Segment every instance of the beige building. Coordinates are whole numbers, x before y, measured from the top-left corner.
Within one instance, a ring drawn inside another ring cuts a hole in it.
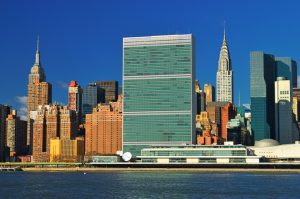
[[[213,85],[211,84],[204,84],[204,92],[206,95],[206,106],[207,104],[207,103],[215,101],[215,89]]]
[[[293,99],[293,111],[295,118],[296,121],[298,121],[298,98],[294,96]]]
[[[6,120],[6,145],[5,149],[6,155],[6,161],[15,161],[17,156],[24,155],[26,154],[26,138],[27,126],[27,122],[20,119],[17,115],[17,114],[16,110],[13,110],[11,114],[9,114]]]
[[[300,103],[300,88],[293,88],[293,102],[295,102],[296,102],[296,98],[297,100],[297,105],[299,106],[295,107],[294,105],[295,103],[293,104],[293,111],[296,111],[296,108],[297,110],[298,111],[293,113],[296,115],[296,119],[297,123],[299,121],[300,109],[299,104],[300,106],[299,101]]]

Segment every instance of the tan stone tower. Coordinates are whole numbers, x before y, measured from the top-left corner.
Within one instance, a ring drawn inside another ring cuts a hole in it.
[[[31,110],[32,111],[36,111],[37,110],[39,105],[46,105],[51,103],[52,101],[52,86],[50,83],[46,82],[46,77],[43,69],[40,62],[39,42],[39,38],[37,41],[37,47],[35,63],[34,64],[29,75],[28,88],[28,105],[27,112],[28,110],[27,117],[28,124],[27,127],[27,145],[29,154],[33,153],[32,152],[32,142],[33,138],[32,135],[34,115],[30,115]]]

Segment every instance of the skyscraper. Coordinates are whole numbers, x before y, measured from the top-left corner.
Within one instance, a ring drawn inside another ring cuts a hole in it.
[[[90,83],[89,85],[83,88],[83,114],[82,121],[85,122],[85,115],[87,114],[91,114],[93,110],[93,108],[96,108],[98,103],[105,103],[105,93],[104,89],[100,88],[96,83]]]
[[[277,79],[275,82],[275,136],[276,140],[280,142],[280,144],[288,144],[293,143],[298,140],[299,140],[299,133],[295,123],[292,111],[291,91],[290,80],[286,80],[288,79],[284,77],[277,77]]]
[[[195,89],[196,95],[196,99],[197,109],[196,107],[197,112],[195,113],[199,114],[204,111],[206,110],[206,94],[202,91],[200,87],[199,82],[200,81],[196,80]]]
[[[110,103],[108,102],[113,102],[117,101],[118,97],[118,90],[119,86],[118,85],[118,81],[97,81],[96,83],[98,87],[103,89],[105,93],[105,103],[108,104]]]
[[[172,35],[123,38],[123,139],[123,152],[130,152],[135,156],[139,155],[141,149],[152,145],[189,144],[195,143],[196,139],[195,130],[195,113],[196,109],[195,94],[195,79],[194,40],[191,34],[185,35]]]
[[[17,114],[16,110],[13,110],[8,116],[6,119],[6,152],[7,158],[6,156],[6,161],[16,161],[16,157],[21,155],[25,155],[27,151],[26,143],[27,129],[27,122],[20,119],[17,115]]]
[[[254,136],[254,140],[271,139],[275,139],[275,115],[274,106],[275,108],[274,99],[274,84],[276,71],[275,68],[275,59],[273,55],[266,54],[260,51],[255,51],[250,53],[250,85],[251,107],[251,120],[252,133]]]
[[[275,57],[276,65],[276,77],[286,77],[291,83],[291,91],[293,88],[297,88],[297,62],[295,61],[290,57]]]
[[[216,81],[217,97],[217,101],[222,101],[229,102],[233,103],[233,74],[232,69],[230,56],[228,47],[227,46],[225,29],[224,31],[224,36],[222,45],[219,58],[217,75],[216,77],[217,83]]]
[[[9,115],[11,111],[11,107],[6,105],[0,104],[0,161],[3,161],[4,159],[4,155],[6,139],[6,119],[8,115]]]
[[[251,121],[252,132],[256,141],[263,139],[275,139],[280,142],[279,136],[274,133],[278,131],[278,118],[287,117],[289,114],[288,118],[292,117],[292,111],[291,106],[288,114],[286,109],[284,112],[283,106],[277,106],[279,105],[284,103],[278,103],[280,97],[280,93],[275,94],[275,88],[274,84],[278,76],[281,81],[283,76],[283,78],[290,81],[288,92],[289,92],[289,104],[293,96],[292,90],[293,91],[292,87],[297,85],[296,79],[297,63],[288,57],[276,57],[272,55],[264,53],[260,51],[255,51],[250,53],[250,80],[251,102]],[[279,88],[282,82],[282,81],[276,83]],[[284,91],[287,91],[286,87]]]
[[[46,82],[46,77],[44,71],[44,70],[41,65],[40,58],[39,45],[39,41],[37,41],[37,47],[35,63],[34,64],[29,75],[28,90],[28,105],[27,112],[28,110],[27,123],[28,121],[27,130],[27,144],[29,151],[30,154],[32,150],[32,137],[33,121],[30,117],[30,112],[33,111],[37,110],[39,105],[46,105],[51,103],[52,101],[52,86],[50,83]]]
[[[204,92],[206,96],[206,106],[207,104],[207,103],[212,102],[216,101],[215,100],[215,87],[211,84],[204,84]]]
[[[78,85],[76,81],[72,80],[69,85],[68,96],[68,107],[70,110],[74,110],[76,112],[78,120],[78,123],[81,124],[82,114],[82,90],[80,86]]]

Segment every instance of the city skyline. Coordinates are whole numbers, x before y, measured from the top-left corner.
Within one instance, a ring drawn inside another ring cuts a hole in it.
[[[286,7],[290,9],[287,14],[268,16],[264,9],[268,4],[267,2],[254,1],[248,4],[235,2],[235,7],[232,7],[234,2],[204,2],[190,1],[185,3],[181,14],[178,14],[182,1],[172,1],[170,12],[166,11],[169,7],[168,1],[158,3],[155,11],[147,9],[148,3],[135,4],[136,0],[128,3],[121,2],[117,7],[109,3],[83,3],[75,2],[68,9],[64,9],[68,4],[64,2],[45,3],[21,2],[17,5],[13,2],[1,2],[0,15],[3,20],[0,24],[4,29],[0,34],[0,39],[3,48],[0,49],[0,66],[4,74],[14,74],[1,78],[0,85],[7,85],[1,88],[0,97],[1,103],[11,105],[22,113],[22,105],[17,101],[24,101],[27,94],[27,75],[34,62],[37,35],[40,35],[40,41],[41,61],[47,75],[47,81],[53,84],[53,101],[58,101],[67,104],[67,86],[70,80],[76,80],[80,86],[85,87],[88,83],[100,80],[117,80],[122,83],[122,38],[128,36],[163,35],[192,33],[196,39],[196,64],[197,72],[196,76],[202,88],[204,83],[210,83],[216,85],[215,75],[217,71],[219,51],[223,38],[224,20],[226,20],[226,28],[228,44],[231,52],[232,65],[234,77],[235,102],[239,101],[237,96],[240,90],[241,96],[241,103],[250,103],[249,80],[249,55],[251,50],[260,50],[284,56],[290,56],[297,61],[299,60],[297,41],[300,30],[295,28],[299,23],[296,19],[298,14],[292,11],[298,3],[274,3],[272,12]],[[255,9],[256,17],[252,18],[251,9]],[[291,34],[290,36],[281,34],[282,30]],[[286,23],[276,23],[284,20],[289,19]],[[148,16],[152,11],[157,14]],[[136,15],[143,15],[140,20]],[[47,13],[43,10],[52,10]],[[239,14],[244,11],[242,16]]]

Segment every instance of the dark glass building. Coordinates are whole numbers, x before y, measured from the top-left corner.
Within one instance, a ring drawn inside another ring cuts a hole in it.
[[[287,79],[291,81],[291,91],[292,89],[293,88],[297,88],[297,63],[290,57],[275,57],[276,65],[276,77],[286,77]]]
[[[252,122],[251,124],[252,128],[252,132],[254,136],[254,140],[271,139],[275,139],[275,114],[274,109],[275,105],[274,98],[274,84],[276,73],[275,57],[260,51],[250,52],[250,85],[251,107],[251,118]]]
[[[104,89],[100,88],[96,83],[92,83],[90,84],[84,88],[83,89],[83,116],[82,121],[85,122],[85,115],[87,114],[91,114],[93,110],[97,105],[99,103],[105,103],[105,94]]]
[[[198,92],[200,93],[196,93],[197,99],[197,114],[201,114],[199,113],[206,111],[206,94],[203,92]]]
[[[294,96],[293,95],[292,90],[293,87],[297,87],[297,63],[289,57],[275,57],[274,55],[266,54],[261,51],[255,51],[250,53],[250,85],[251,107],[251,124],[253,136],[256,141],[264,139],[276,139],[278,142],[278,136],[275,135],[276,130],[275,127],[278,121],[275,117],[275,107],[277,107],[275,103],[275,87],[274,85],[277,77],[284,77],[291,82],[290,85],[290,97]],[[278,112],[279,114],[285,112],[282,110]]]
[[[97,81],[96,83],[98,87],[99,87],[105,91],[105,103],[108,104],[109,102],[113,102],[117,101],[118,97],[118,87],[119,89],[118,81]]]

